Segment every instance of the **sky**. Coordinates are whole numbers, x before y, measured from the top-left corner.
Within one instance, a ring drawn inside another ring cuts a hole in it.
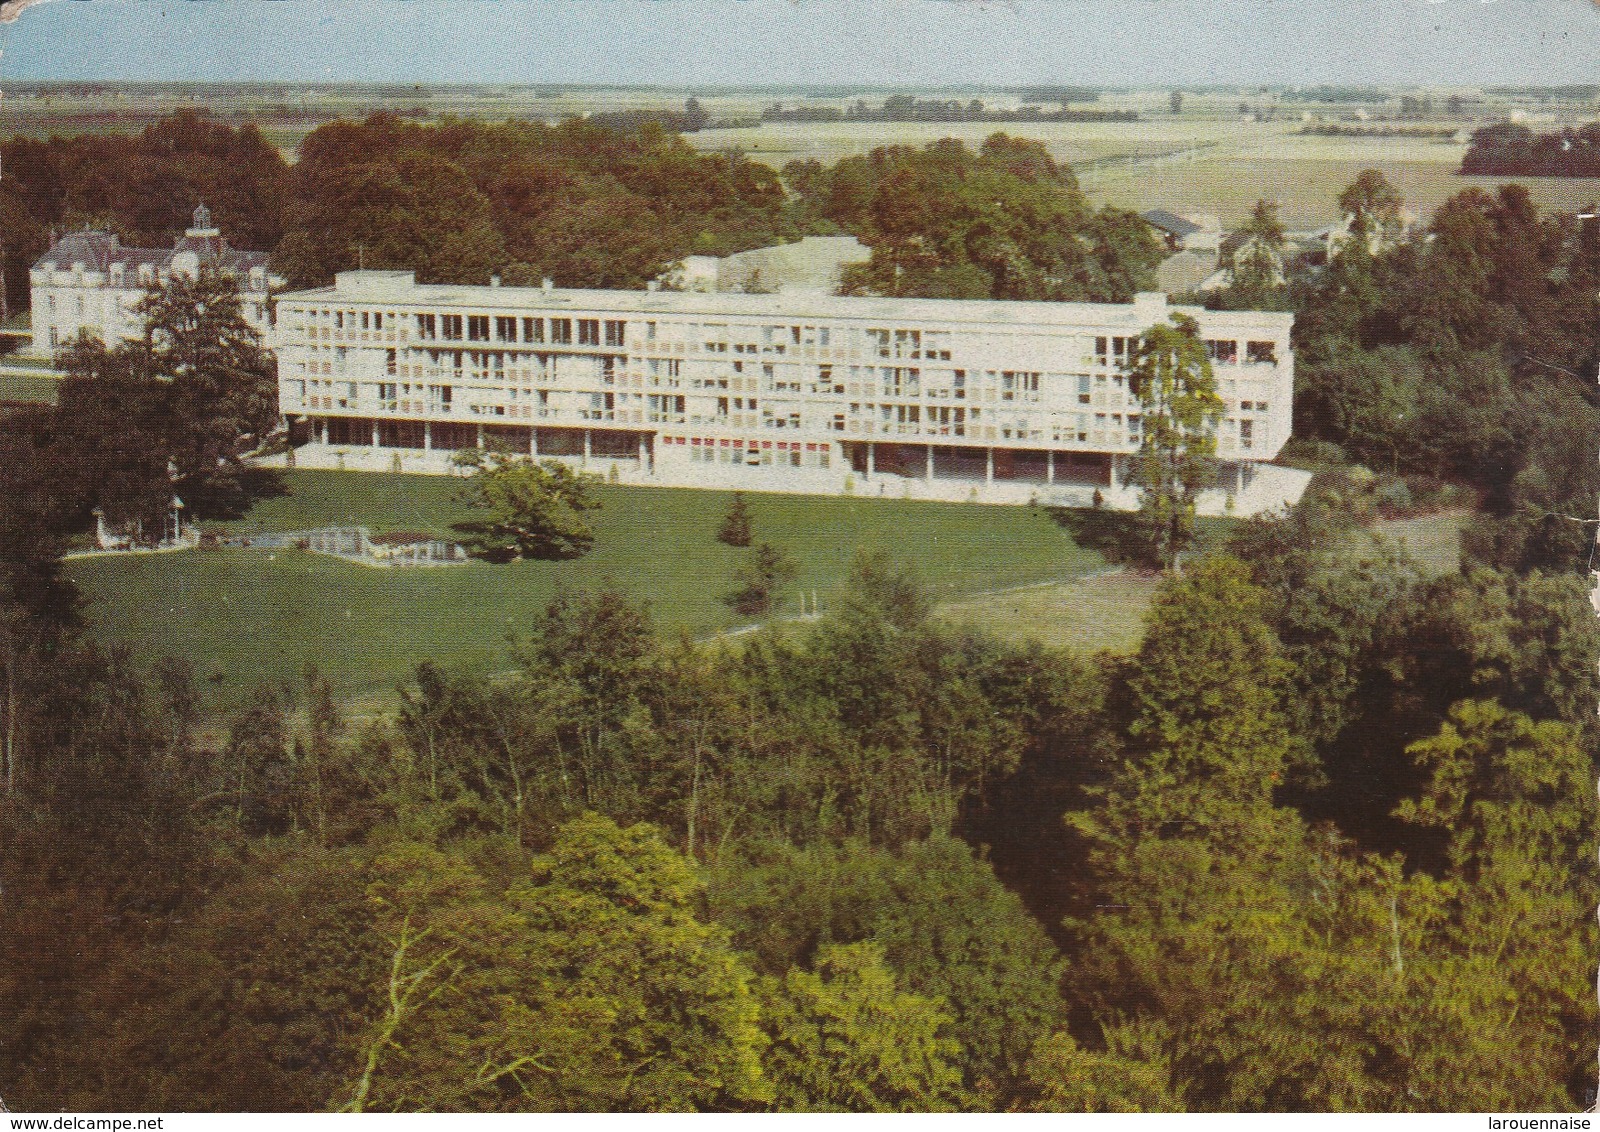
[[[1144,85],[1372,83],[1450,85],[1593,82],[1600,78],[1600,5],[1591,0],[343,0],[48,0],[0,27],[0,85],[7,79],[240,80],[710,85],[871,83],[877,85],[1017,84]]]

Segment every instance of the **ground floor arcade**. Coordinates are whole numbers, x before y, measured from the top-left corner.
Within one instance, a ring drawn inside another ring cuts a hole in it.
[[[290,423],[291,448],[283,461],[290,466],[448,475],[459,450],[495,446],[537,458],[554,458],[594,472],[611,482],[800,494],[860,495],[945,501],[1137,508],[1139,489],[1129,483],[1131,454],[844,440],[799,440],[694,435],[697,430],[548,427],[343,417],[297,418]],[[1299,499],[1301,473],[1251,462],[1224,462],[1219,484],[1201,498],[1201,512],[1251,514]]]

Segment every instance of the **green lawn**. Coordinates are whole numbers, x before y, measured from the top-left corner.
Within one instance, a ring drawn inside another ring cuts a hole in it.
[[[1405,519],[1380,520],[1373,526],[1376,531],[1400,546],[1431,576],[1458,572],[1461,564],[1461,536],[1471,515],[1463,511],[1446,511],[1435,514]],[[1365,552],[1366,541],[1358,538],[1353,541],[1353,553]]]
[[[1049,647],[1087,654],[1102,650],[1123,654],[1135,652],[1143,637],[1145,615],[1161,581],[1160,575],[1121,570],[1062,583],[1024,588],[1008,592],[952,602],[940,607],[936,616],[953,624],[978,627],[1017,643],[1032,640]]]
[[[53,404],[57,399],[59,379],[40,373],[14,371],[0,372],[0,403],[25,404]]]
[[[382,697],[423,658],[485,672],[505,665],[507,633],[523,631],[557,588],[593,585],[608,577],[649,605],[663,630],[707,634],[740,624],[720,598],[732,588],[732,573],[750,552],[723,546],[712,537],[731,498],[727,493],[602,486],[595,550],[576,562],[378,571],[307,553],[240,549],[69,561],[68,572],[88,595],[90,625],[102,639],[128,641],[142,658],[185,655],[206,678],[213,710],[232,710],[260,683],[294,678],[309,661],[329,675],[345,698]],[[1081,547],[1043,512],[1027,508],[862,499],[750,495],[756,537],[787,548],[801,568],[795,589],[817,590],[825,612],[858,547],[882,547],[917,566],[936,601],[1033,581],[1074,578],[1104,566],[1101,555]],[[360,521],[371,528],[443,531],[462,513],[450,499],[456,483],[446,478],[301,471],[287,474],[290,495],[263,501],[242,521],[222,525],[234,534]]]

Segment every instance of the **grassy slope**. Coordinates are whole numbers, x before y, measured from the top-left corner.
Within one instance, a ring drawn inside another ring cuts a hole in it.
[[[212,709],[232,709],[260,682],[292,679],[308,661],[316,663],[347,697],[371,697],[394,687],[422,658],[485,671],[504,665],[507,632],[523,632],[557,587],[594,585],[607,577],[648,603],[663,630],[707,633],[739,622],[719,598],[732,588],[732,573],[751,553],[724,546],[712,537],[730,497],[722,492],[604,487],[594,552],[579,561],[409,570],[374,570],[307,553],[236,549],[155,556],[72,560],[68,571],[90,597],[90,623],[103,639],[129,641],[140,656],[187,655],[202,675],[221,674],[211,694]],[[946,599],[988,589],[1081,575],[1104,565],[1100,555],[1077,546],[1067,532],[1039,511],[1016,507],[750,495],[756,536],[786,548],[801,566],[796,588],[817,589],[824,611],[858,547],[880,547],[915,563],[936,599]],[[378,530],[444,530],[461,513],[449,498],[456,484],[444,478],[301,471],[288,474],[291,495],[261,502],[244,521],[225,525],[235,534],[357,520]]]
[[[1129,654],[1138,648],[1144,630],[1144,616],[1160,582],[1160,576],[1121,570],[1070,582],[1033,587],[947,604],[938,609],[938,617],[953,623],[981,627],[1012,641],[1034,640],[1046,646],[1085,653],[1103,650]]]
[[[937,616],[952,623],[978,625],[1013,641],[1034,640],[1049,647],[1088,653],[1103,649],[1131,654],[1142,640],[1144,616],[1161,581],[1158,576],[1116,570],[1061,583],[1036,586],[949,602],[939,608]],[[1469,516],[1459,511],[1407,519],[1380,520],[1373,529],[1402,547],[1432,576],[1456,571],[1461,563],[1460,534]],[[1351,535],[1348,548],[1352,559],[1364,555],[1369,547],[1364,530]],[[1222,528],[1209,529],[1209,545],[1219,545]]]

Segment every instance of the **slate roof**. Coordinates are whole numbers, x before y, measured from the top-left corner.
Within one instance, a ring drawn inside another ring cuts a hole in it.
[[[184,236],[170,249],[153,249],[122,246],[115,235],[95,230],[84,230],[63,235],[32,267],[69,272],[76,263],[82,263],[87,271],[106,274],[113,265],[136,268],[147,265],[160,269],[169,267],[174,256],[182,252],[192,252],[203,262],[227,271],[244,272],[267,265],[268,253],[230,248],[220,236]]]
[[[1145,212],[1141,215],[1147,223],[1178,238],[1182,238],[1202,230],[1202,227],[1165,210],[1158,209]]]

